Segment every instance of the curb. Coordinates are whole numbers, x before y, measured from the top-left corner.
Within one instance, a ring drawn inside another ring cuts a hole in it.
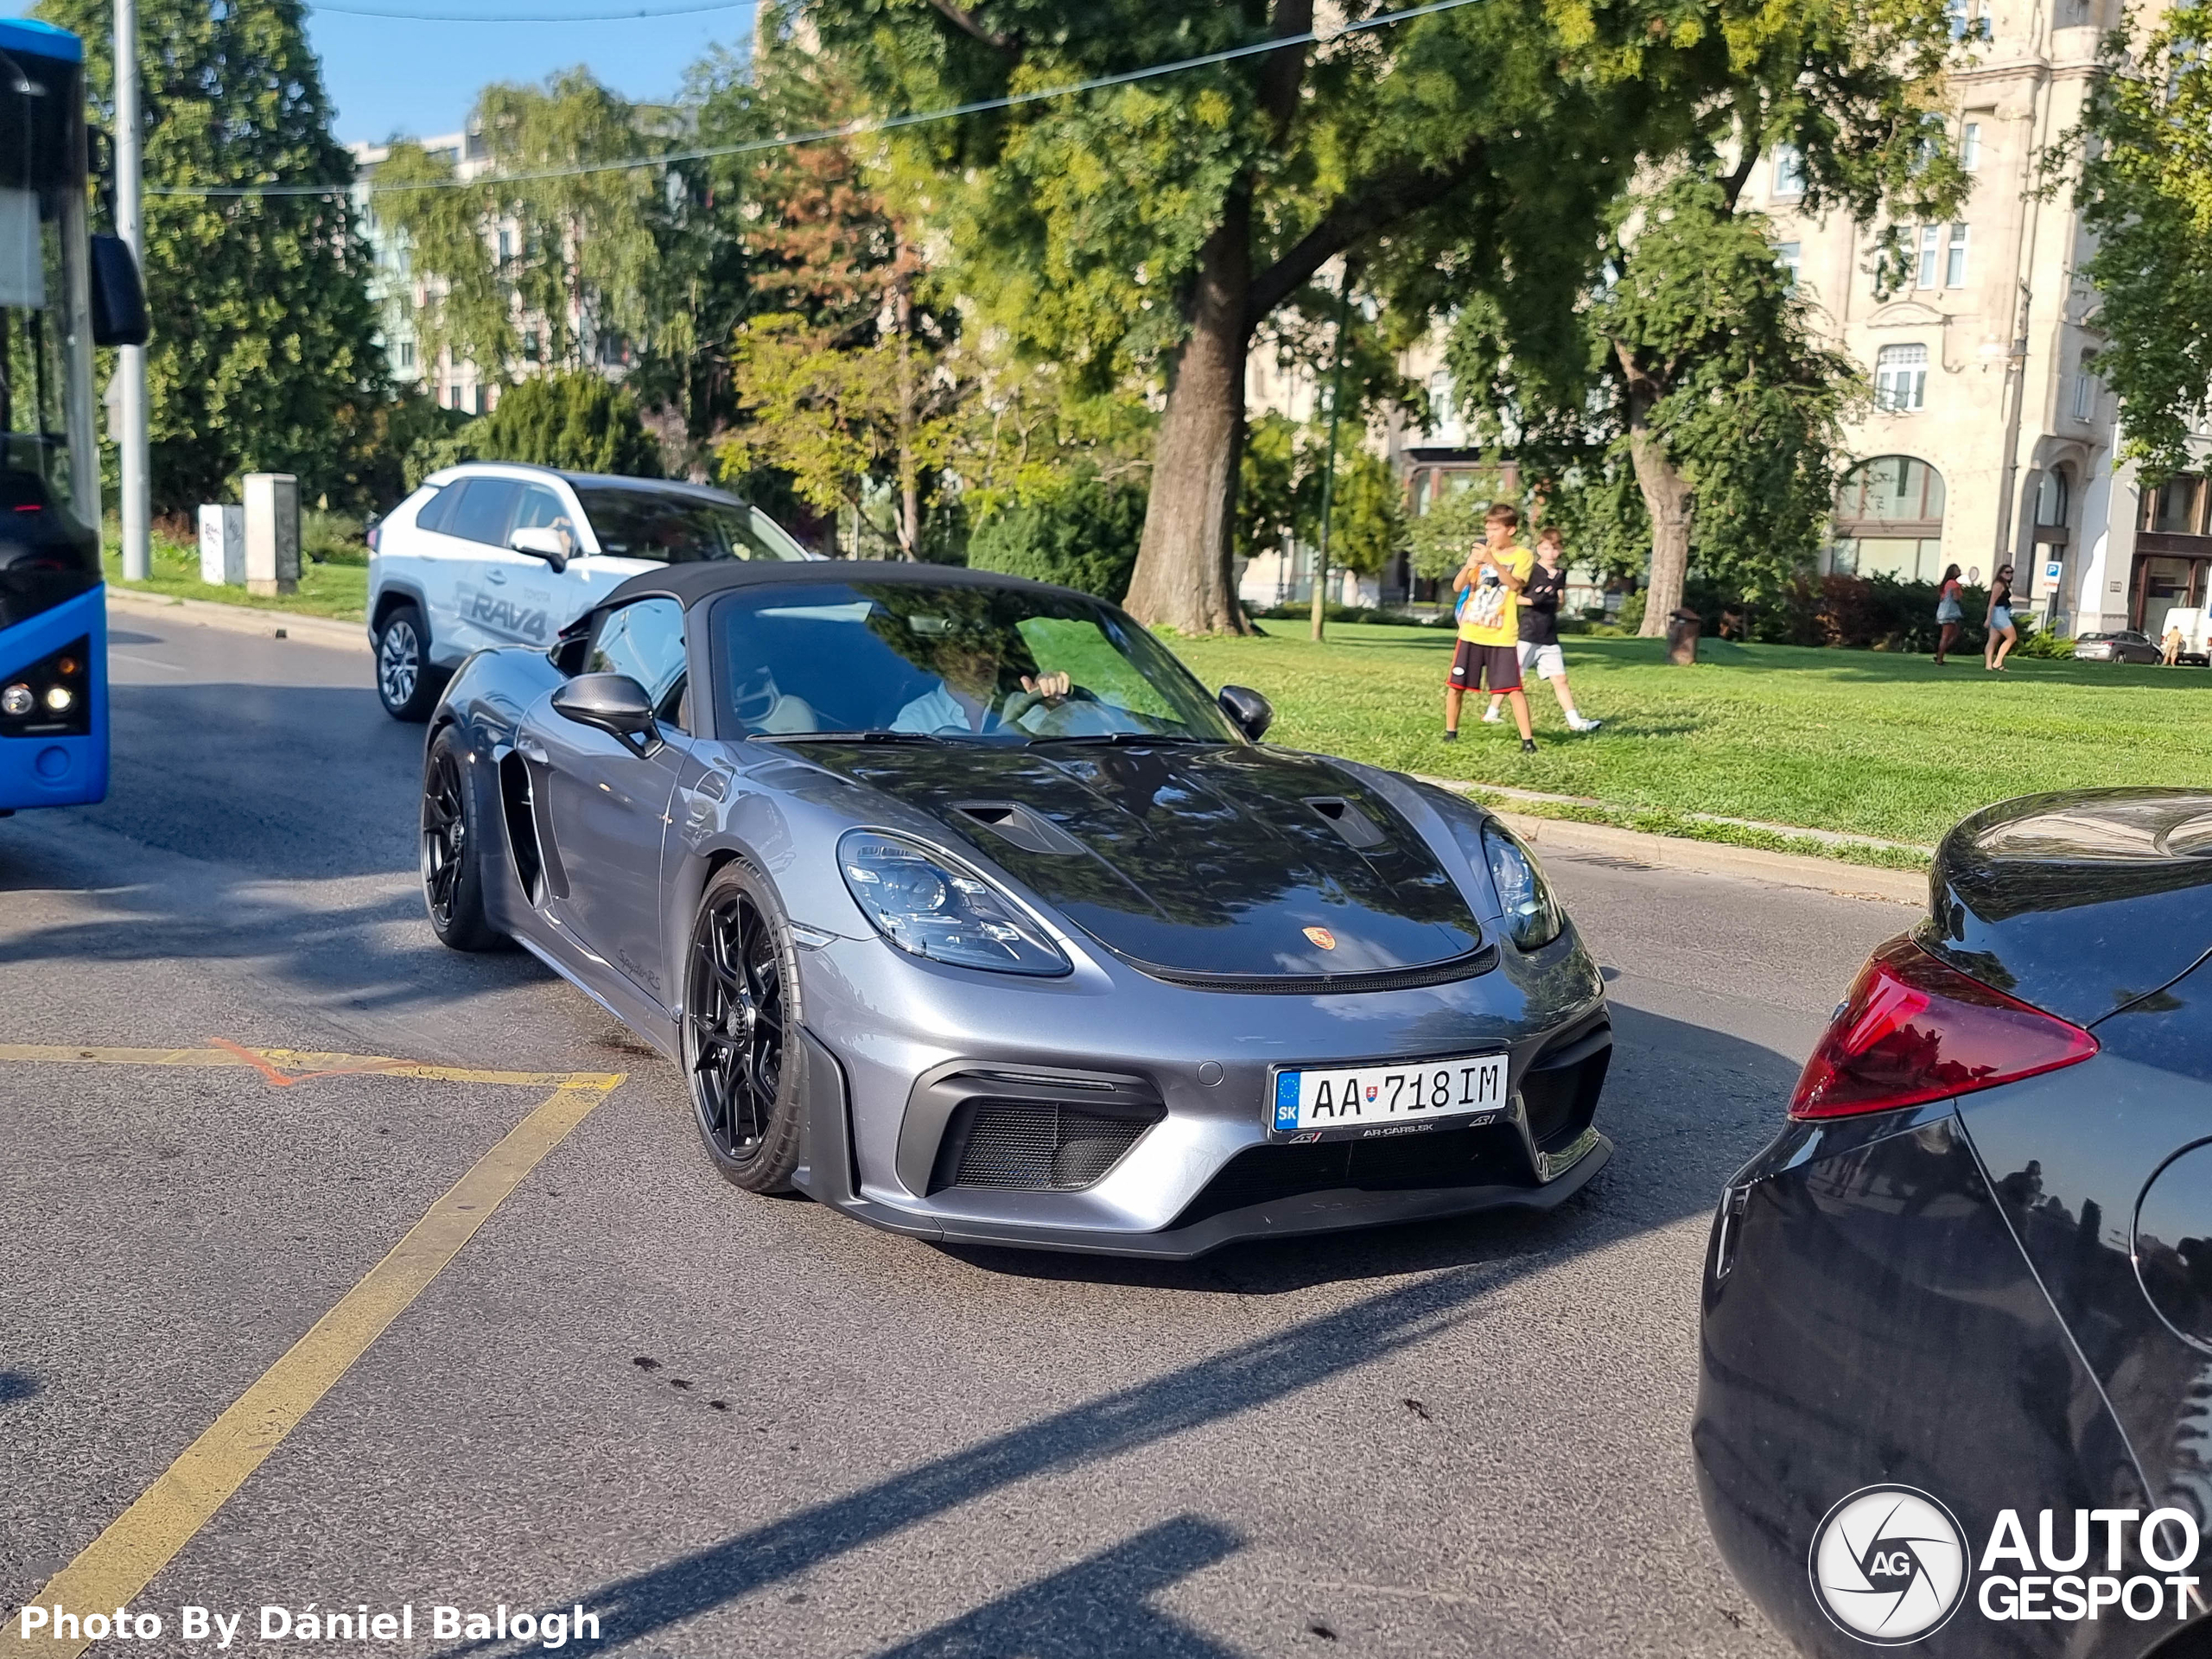
[[[1823,858],[1662,836],[1609,826],[1498,811],[1496,815],[1518,835],[1540,848],[1565,854],[1592,853],[1649,866],[1750,879],[1826,892],[1842,896],[1901,903],[1924,910],[1929,899],[1929,877],[1920,873],[1852,865]]]
[[[364,624],[275,610],[262,610],[222,603],[134,592],[110,583],[105,586],[109,609],[232,632],[302,641],[320,646],[369,653],[370,648]]]

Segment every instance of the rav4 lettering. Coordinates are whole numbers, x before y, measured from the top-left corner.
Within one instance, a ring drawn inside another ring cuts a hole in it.
[[[544,643],[549,637],[547,613],[543,609],[524,607],[465,584],[458,589],[459,608],[464,616],[490,630],[534,643]]]

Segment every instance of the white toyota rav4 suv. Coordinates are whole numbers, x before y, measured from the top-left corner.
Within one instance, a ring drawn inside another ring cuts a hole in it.
[[[436,472],[378,524],[370,537],[369,620],[380,699],[393,717],[414,721],[428,718],[446,676],[473,652],[487,646],[523,644],[550,647],[561,630],[628,577],[667,563],[727,558],[796,560],[816,558],[759,510],[721,491],[683,483],[573,473],[521,463],[472,462]]]

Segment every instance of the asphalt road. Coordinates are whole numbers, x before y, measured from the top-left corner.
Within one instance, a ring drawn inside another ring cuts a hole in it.
[[[117,782],[105,805],[0,822],[0,1042],[67,1051],[0,1065],[0,1600],[13,1611],[111,1523],[548,1090],[539,1084],[146,1064],[111,1047],[229,1053],[219,1044],[405,1058],[442,1067],[625,1075],[131,1604],[165,1619],[160,1638],[99,1644],[95,1652],[205,1653],[177,1634],[183,1604],[245,1616],[231,1651],[288,1652],[257,1639],[258,1609],[589,1608],[607,1647],[638,1656],[1723,1656],[1783,1651],[1707,1542],[1688,1465],[1697,1280],[1709,1208],[1727,1173],[1770,1135],[1797,1064],[1866,949],[1910,922],[1908,909],[1751,882],[1554,855],[1549,868],[1611,977],[1619,1045],[1600,1120],[1619,1147],[1611,1166],[1560,1211],[1232,1249],[1180,1268],[932,1247],[721,1184],[698,1148],[674,1071],[530,959],[445,953],[421,919],[412,836],[420,734],[381,715],[360,654],[118,616],[113,639]],[[512,1649],[429,1639],[419,1624],[407,1655]]]

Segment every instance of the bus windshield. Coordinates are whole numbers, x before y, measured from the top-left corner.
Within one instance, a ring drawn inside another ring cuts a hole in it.
[[[92,426],[92,359],[86,247],[84,149],[79,65],[31,52],[12,31],[0,41],[0,626],[52,604],[97,581],[98,467]]]

